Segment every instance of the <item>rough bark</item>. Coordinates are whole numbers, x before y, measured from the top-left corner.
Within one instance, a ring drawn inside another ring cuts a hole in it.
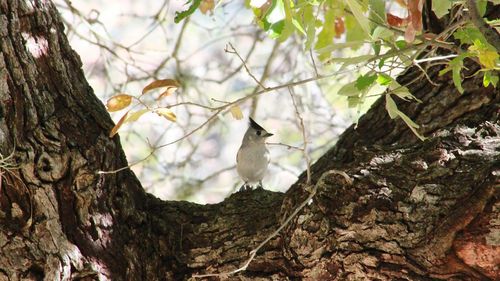
[[[30,4],[16,0],[0,0],[0,152],[5,156],[14,153],[14,169],[1,168],[0,209],[0,280],[93,280],[102,279],[125,280],[186,280],[196,273],[221,272],[235,269],[244,263],[252,249],[267,237],[307,195],[303,177],[285,194],[266,191],[239,192],[216,205],[199,205],[187,202],[165,202],[146,194],[133,174],[128,170],[114,174],[100,175],[97,171],[121,168],[127,164],[118,137],[107,138],[113,123],[85,80],[78,56],[71,50],[63,32],[63,26],[53,4],[37,1]],[[227,278],[238,280],[499,280],[500,208],[499,198],[500,157],[499,90],[482,86],[481,76],[467,77],[463,83],[466,93],[459,95],[448,76],[438,77],[439,68],[430,68],[427,73],[440,86],[436,87],[423,78],[411,87],[412,93],[424,102],[419,104],[399,102],[399,108],[424,127],[421,132],[430,137],[426,142],[419,142],[401,121],[389,119],[381,100],[361,119],[357,128],[351,127],[343,134],[338,144],[313,165],[313,182],[318,190],[312,202],[281,233],[261,249],[246,271]],[[419,78],[420,70],[411,68],[399,78],[401,83]],[[331,169],[347,172],[354,182],[349,184]],[[469,70],[472,74],[478,67],[470,61]]]

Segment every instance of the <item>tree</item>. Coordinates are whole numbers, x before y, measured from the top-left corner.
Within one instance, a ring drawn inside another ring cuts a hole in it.
[[[422,103],[408,103],[395,99],[396,108],[422,126],[420,133],[429,138],[422,143],[402,119],[391,119],[386,110],[386,100],[381,99],[353,126],[344,132],[337,143],[311,167],[310,180],[305,172],[287,193],[278,193],[260,190],[236,193],[220,204],[202,205],[186,202],[162,201],[144,192],[135,175],[128,170],[104,175],[97,171],[118,169],[127,165],[118,137],[108,138],[114,124],[84,78],[79,57],[69,46],[60,17],[52,3],[0,0],[0,6],[1,150],[3,157],[1,162],[0,217],[0,280],[32,279],[37,280],[109,279],[118,280],[186,280],[198,274],[231,272],[247,264],[239,273],[227,276],[232,280],[272,280],[295,279],[318,280],[498,280],[499,232],[497,223],[499,212],[498,196],[500,159],[499,90],[491,85],[484,87],[482,75],[473,75],[483,67],[475,60],[463,60],[463,93],[459,94],[450,76],[440,76],[441,65],[430,66],[426,73],[431,80],[442,83],[437,87],[424,78],[410,85],[408,91]],[[420,76],[421,70],[414,65],[400,75],[397,81],[401,85]],[[430,13],[423,16],[430,29],[442,23]],[[489,19],[497,19],[500,9],[490,5],[486,14]],[[40,47],[36,53],[24,47],[30,39]],[[252,252],[265,238],[271,238],[256,252]],[[278,235],[270,235],[281,226]],[[205,277],[217,280],[225,276]]]

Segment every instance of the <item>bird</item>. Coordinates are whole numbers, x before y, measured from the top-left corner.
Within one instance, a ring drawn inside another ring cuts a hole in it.
[[[244,183],[241,187],[239,191],[243,191],[251,189],[254,184],[257,183],[257,188],[263,188],[262,184],[262,180],[267,170],[270,159],[270,154],[266,146],[265,140],[273,135],[267,131],[250,117],[249,120],[249,126],[243,138],[241,146],[238,151],[236,159],[237,165],[237,172]]]

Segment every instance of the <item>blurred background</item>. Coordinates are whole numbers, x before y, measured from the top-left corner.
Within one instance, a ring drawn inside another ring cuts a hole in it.
[[[302,151],[285,146],[303,147],[304,141],[290,93],[293,94],[299,112],[304,121],[308,154],[313,162],[335,143],[338,136],[366,110],[371,102],[355,108],[349,108],[345,97],[339,97],[336,93],[343,83],[351,80],[355,74],[351,71],[339,71],[339,66],[321,64],[313,51],[304,50],[304,39],[293,36],[283,42],[272,39],[256,25],[252,11],[244,6],[243,1],[219,1],[213,12],[197,10],[189,19],[178,24],[174,23],[175,12],[187,9],[182,1],[153,1],[55,0],[56,4],[66,23],[66,31],[72,46],[81,57],[85,74],[96,95],[105,103],[111,96],[122,93],[139,97],[143,88],[152,81],[159,79],[175,79],[183,85],[173,94],[159,101],[164,105],[179,105],[172,108],[177,117],[177,122],[171,122],[154,114],[145,114],[138,121],[125,124],[119,131],[120,139],[130,164],[141,161],[131,167],[147,191],[165,200],[186,200],[201,203],[217,203],[238,189],[242,185],[235,168],[236,153],[248,124],[248,116],[253,115],[258,123],[275,135],[270,139],[271,165],[263,182],[266,189],[276,191],[286,191],[306,167],[306,161]],[[239,104],[245,118],[237,120],[226,110],[198,130],[215,112],[209,109],[257,92],[261,88],[247,71],[238,55],[243,59],[251,74],[267,88],[324,75],[338,74],[329,77],[260,94]],[[336,50],[334,56],[352,57],[352,51]],[[124,111],[110,113],[116,123]],[[155,95],[145,96],[145,102],[155,103]],[[232,47],[237,53],[224,51]]]

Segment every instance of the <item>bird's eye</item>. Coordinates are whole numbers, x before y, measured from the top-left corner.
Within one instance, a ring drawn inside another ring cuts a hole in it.
[[[259,130],[255,133],[259,136],[260,136],[262,132]]]

